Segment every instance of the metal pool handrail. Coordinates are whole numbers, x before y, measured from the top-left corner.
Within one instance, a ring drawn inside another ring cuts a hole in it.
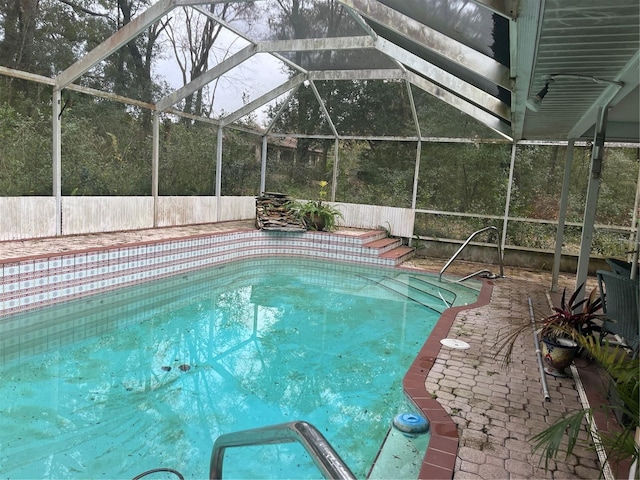
[[[210,480],[222,479],[222,475],[224,452],[226,448],[233,447],[298,442],[305,448],[325,478],[343,480],[356,480],[355,476],[322,434],[312,425],[304,421],[291,422],[224,434],[217,438],[213,447],[210,464]]]
[[[496,226],[488,226],[471,234],[467,239],[448,261],[439,273],[439,281],[442,281],[442,276],[445,271],[461,252],[471,241],[475,236],[488,230],[494,230],[498,234],[499,232]],[[498,248],[498,257],[500,272],[499,277],[504,277],[503,254],[498,240],[497,250]],[[481,270],[458,280],[460,282],[482,273],[488,273],[494,275],[488,270]]]

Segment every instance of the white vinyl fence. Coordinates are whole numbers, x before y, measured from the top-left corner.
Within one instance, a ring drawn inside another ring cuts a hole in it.
[[[338,223],[349,227],[360,228],[382,228],[388,231],[394,236],[409,238],[413,237],[414,223],[415,215],[413,209],[382,206],[378,206],[361,204],[341,203],[331,203],[343,214],[343,219],[338,219]]]
[[[155,206],[153,197],[119,197],[115,196],[101,197],[73,197],[62,197],[62,234],[66,235],[142,229],[161,227],[208,223],[223,221],[254,219],[255,215],[255,196],[206,197],[202,196],[176,196],[158,197]],[[56,236],[55,197],[0,197],[0,241]],[[414,213],[411,209],[343,203],[332,203],[344,216],[337,224],[358,228],[384,228],[393,235],[403,237],[413,237]]]
[[[56,202],[54,197],[0,197],[0,241],[53,236],[56,234],[55,215],[55,210]]]
[[[153,228],[154,222],[153,197],[74,197],[62,197],[62,232],[64,235]]]

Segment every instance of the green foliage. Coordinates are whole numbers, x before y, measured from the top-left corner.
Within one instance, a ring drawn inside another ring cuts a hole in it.
[[[330,231],[335,229],[337,218],[342,218],[342,213],[336,208],[320,200],[314,200],[305,202],[292,201],[288,207],[295,212],[297,218],[303,221],[307,228],[311,230],[319,230]]]
[[[553,250],[555,246],[557,227],[549,224],[531,223],[511,220],[508,225],[506,242],[511,245],[517,245],[521,247],[530,248]]]
[[[552,313],[534,319],[535,328],[541,338],[547,337],[553,340],[560,337],[567,338],[579,343],[586,337],[593,337],[593,333],[598,329],[596,322],[602,315],[598,313],[603,306],[597,288],[593,289],[587,297],[583,298],[578,297],[583,294],[583,284],[576,289],[569,299],[566,298],[566,288],[563,292],[560,304],[552,307]],[[530,332],[533,327],[529,319],[524,319],[512,329],[505,334],[500,336],[495,346],[494,355],[498,357],[502,356],[502,364],[506,367],[511,363],[512,355],[517,340],[524,332]]]
[[[604,449],[608,458],[617,461],[626,460],[630,462],[639,460],[638,446],[633,438],[640,418],[640,363],[638,358],[631,359],[617,346],[613,347],[607,342],[600,344],[594,336],[576,337],[579,344],[611,377],[611,390],[623,401],[620,406],[603,405],[579,410],[566,417],[558,419],[555,423],[532,438],[534,453],[539,452],[544,463],[545,469],[549,469],[549,462],[563,453],[568,457],[580,442],[583,420],[592,421],[596,410],[603,410],[610,416],[613,407],[621,409],[621,416],[626,419],[619,429],[613,429],[609,432],[600,432],[600,444]],[[594,443],[585,442],[585,448],[594,448]]]
[[[134,111],[127,111],[125,106],[114,102],[102,101],[89,97],[80,97],[75,99],[74,106],[66,108],[63,114],[62,145],[62,195],[69,195],[73,191],[77,195],[148,195],[151,191],[151,148],[150,133],[142,126],[141,117]]]
[[[77,60],[79,54],[96,45],[117,28],[110,21],[108,15],[93,14],[91,9],[106,11],[106,5],[97,5],[92,2],[78,1],[79,9],[62,2],[44,0],[39,2],[22,3],[18,2],[0,2],[0,16],[2,20],[3,34],[0,39],[0,65],[11,67],[50,77],[60,72]]]
[[[538,219],[556,219],[559,207],[559,196],[562,186],[566,154],[566,147],[555,145],[551,146],[537,145],[522,145],[517,149],[514,173],[514,186],[511,198],[510,211],[515,216]]]
[[[510,146],[497,144],[440,143],[436,144],[423,145],[419,182],[417,205],[421,208],[466,213],[499,215],[504,213],[510,156]]]
[[[27,115],[20,112],[6,103],[0,105],[0,196],[45,195],[52,195],[51,134],[51,121],[47,116],[50,112],[38,110],[35,106],[26,101],[22,104],[30,106],[33,114]]]
[[[316,145],[314,149],[309,142],[304,143],[310,150],[301,158],[299,154],[301,144],[298,138],[293,144],[284,142],[283,144],[275,143],[269,146],[267,161],[267,174],[266,183],[268,191],[287,192],[290,196],[300,198],[315,198],[318,179],[329,182],[332,176],[333,164],[328,157],[333,141],[324,141]]]
[[[159,189],[160,195],[214,195],[216,167],[217,129],[207,124],[196,123],[191,125],[180,122],[174,122],[166,118],[161,127],[160,170]]]
[[[303,222],[308,229],[313,230],[321,230],[330,231],[335,228],[337,218],[343,218],[341,212],[336,208],[322,201],[327,195],[326,187],[329,183],[323,180],[316,183],[320,186],[318,193],[318,199],[304,202],[298,201],[292,201],[288,203],[288,208],[294,212],[297,218]]]
[[[338,179],[337,198],[341,201],[374,205],[384,205],[397,207],[410,208],[413,185],[413,176],[415,169],[415,160],[416,144],[412,142],[385,142],[371,141],[366,143],[356,144],[355,156],[347,168],[341,163],[341,174]],[[388,161],[393,157],[393,162]]]
[[[501,139],[500,135],[454,107],[431,95],[417,87],[412,86],[417,113],[422,135],[435,137],[458,138],[491,139]]]
[[[222,165],[222,195],[241,195],[250,196],[255,195],[259,192],[261,163],[260,148],[260,137],[233,130],[227,130],[224,135]]]
[[[470,234],[476,231],[489,226],[495,226],[500,230],[502,227],[502,222],[495,219],[489,219],[477,217],[455,217],[447,215],[442,215],[417,213],[414,231],[417,235],[445,239],[466,240]],[[487,242],[491,241],[495,243],[498,242],[494,234],[490,234],[485,237]],[[483,237],[478,237],[475,241],[481,241]]]
[[[328,110],[335,123],[336,128],[345,135],[378,135],[401,136],[415,135],[415,126],[412,118],[407,88],[404,81],[381,81],[374,81],[324,82],[326,88],[318,88],[320,93],[327,92],[325,96],[331,99]],[[390,123],[389,118],[394,118]]]
[[[582,294],[583,284],[566,300],[566,288],[563,290],[560,305],[552,308],[553,313],[543,318],[540,323],[540,336],[544,337],[547,336],[554,338],[561,336],[567,336],[573,339],[578,336],[592,336],[597,327],[595,320],[601,318],[599,313],[603,304],[597,288],[592,289],[588,297],[580,299],[578,296]]]
[[[634,177],[633,172],[637,173],[639,166],[637,149],[629,148],[606,148],[605,156],[596,213],[596,221],[602,224],[631,226],[633,215],[634,198],[636,190],[637,175]]]

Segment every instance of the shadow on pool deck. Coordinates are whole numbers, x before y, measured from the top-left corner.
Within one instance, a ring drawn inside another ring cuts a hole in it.
[[[487,305],[462,312],[456,316],[447,336],[465,341],[472,346],[467,351],[441,348],[426,379],[426,388],[451,416],[458,429],[459,443],[453,478],[511,479],[516,478],[599,478],[599,466],[593,449],[578,446],[567,460],[552,462],[549,472],[539,468],[539,458],[532,456],[530,438],[562,416],[580,407],[579,398],[573,378],[547,378],[551,400],[545,403],[542,392],[532,336],[521,335],[510,370],[504,370],[492,353],[497,336],[514,322],[529,318],[528,296],[538,312],[549,311],[547,292],[551,283],[551,275],[547,272],[505,267],[505,278],[493,280],[491,299]],[[245,221],[100,234],[93,234],[30,240],[0,242],[0,260],[71,251],[102,246],[109,246],[233,230],[254,230],[253,220]],[[414,258],[402,266],[438,272],[447,259],[430,259]],[[446,273],[463,276],[487,266],[455,261]],[[572,291],[575,283],[573,275],[562,275],[558,284]],[[578,371],[594,369],[579,359]],[[601,386],[585,383],[586,390],[600,391]],[[343,229],[339,234],[356,234],[358,229]],[[585,428],[581,435],[586,441],[587,435]],[[589,286],[595,283],[595,279],[589,278]],[[593,384],[593,375],[585,375]],[[615,477],[627,477],[623,471]]]

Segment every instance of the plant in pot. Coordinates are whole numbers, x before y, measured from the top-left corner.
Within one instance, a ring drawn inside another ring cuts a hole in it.
[[[332,231],[335,227],[337,218],[342,218],[342,214],[339,210],[323,201],[323,199],[326,195],[326,190],[323,189],[329,184],[325,181],[318,182],[320,186],[319,199],[304,202],[294,201],[290,202],[290,207],[295,213],[298,218],[302,220],[308,230],[323,231]]]
[[[566,297],[566,288],[563,293],[560,306],[554,306],[552,314],[545,317],[541,320],[540,337],[542,341],[542,352],[545,365],[545,372],[554,376],[565,376],[565,368],[569,366],[580,348],[580,339],[593,336],[594,331],[599,328],[594,320],[601,317],[602,301],[597,289],[593,288],[588,297],[578,300],[578,295],[582,290],[581,286],[571,296],[567,302]]]
[[[567,300],[565,288],[562,295],[560,305],[552,307],[552,313],[534,321],[542,344],[542,350],[545,372],[554,376],[566,376],[564,369],[569,366],[580,348],[580,339],[592,336],[599,328],[595,320],[601,317],[602,301],[596,288],[591,291],[588,297],[578,300],[578,296],[582,289],[581,285]],[[523,323],[510,332],[498,345],[496,356],[504,352],[503,363],[509,364],[515,341],[524,331],[528,331],[531,327],[529,323]]]

